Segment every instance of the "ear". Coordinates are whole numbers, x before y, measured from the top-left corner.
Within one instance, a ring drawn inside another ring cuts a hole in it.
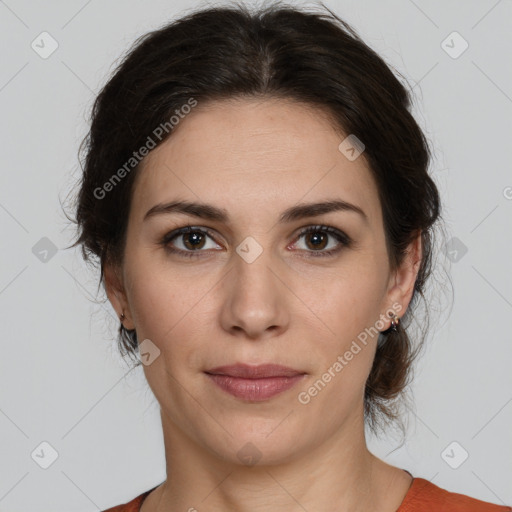
[[[125,328],[130,330],[135,328],[128,301],[123,281],[122,274],[119,268],[111,263],[104,263],[103,269],[106,293],[109,300],[117,314],[118,318],[120,318],[123,312],[125,316],[122,321]]]
[[[421,230],[420,230],[408,247],[405,255],[401,264],[393,273],[390,278],[387,296],[387,304],[388,308],[396,311],[400,318],[404,315],[412,298],[414,287],[422,259],[422,255]]]

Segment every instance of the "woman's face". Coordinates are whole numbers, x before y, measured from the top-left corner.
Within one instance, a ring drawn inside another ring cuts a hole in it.
[[[247,456],[271,463],[293,459],[355,426],[361,427],[365,383],[373,361],[378,332],[390,327],[389,310],[401,317],[408,305],[415,272],[390,273],[378,191],[364,159],[338,148],[343,139],[319,111],[294,102],[241,100],[200,104],[174,128],[175,133],[146,157],[135,185],[128,226],[125,259],[115,294],[111,269],[106,269],[109,296],[118,312],[125,311],[124,327],[136,329],[139,342],[147,380],[165,415],[167,427],[222,459],[241,464]],[[297,371],[298,378],[275,377],[260,380],[210,376],[207,372],[224,365],[246,365],[279,364]],[[178,201],[199,205],[185,212],[159,206]],[[328,202],[344,202],[352,206],[334,209],[320,207],[309,210],[304,206]],[[165,238],[168,234],[186,226],[193,226],[192,232]],[[304,228],[315,227],[311,233],[299,234]]]

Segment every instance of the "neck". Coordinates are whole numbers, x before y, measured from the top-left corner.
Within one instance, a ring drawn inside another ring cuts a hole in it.
[[[147,497],[140,512],[158,512],[222,510],[228,512],[265,512],[276,509],[286,512],[296,511],[298,507],[307,510],[330,510],[358,512],[375,510],[384,511],[396,511],[408,489],[411,479],[404,471],[388,465],[370,453],[366,446],[362,414],[354,418],[321,444],[310,448],[307,453],[295,454],[284,462],[268,464],[245,465],[224,459],[201,446],[180,429],[162,411],[162,417],[167,467],[167,480]]]

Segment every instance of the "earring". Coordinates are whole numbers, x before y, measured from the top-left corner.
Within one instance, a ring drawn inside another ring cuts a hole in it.
[[[397,332],[400,323],[400,319],[397,315],[393,314],[393,316],[391,320],[391,324],[390,328],[393,332]]]
[[[121,324],[125,318],[125,315],[123,311],[120,317],[120,318]]]

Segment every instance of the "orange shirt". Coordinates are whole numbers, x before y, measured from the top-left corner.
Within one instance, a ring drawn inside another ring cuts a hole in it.
[[[421,478],[414,478],[407,494],[396,512],[512,512],[512,507],[498,505],[483,501],[460,494],[450,492],[435,485],[428,480]],[[139,512],[143,501],[154,488],[145,492],[126,504],[117,506],[109,509],[103,512]]]

